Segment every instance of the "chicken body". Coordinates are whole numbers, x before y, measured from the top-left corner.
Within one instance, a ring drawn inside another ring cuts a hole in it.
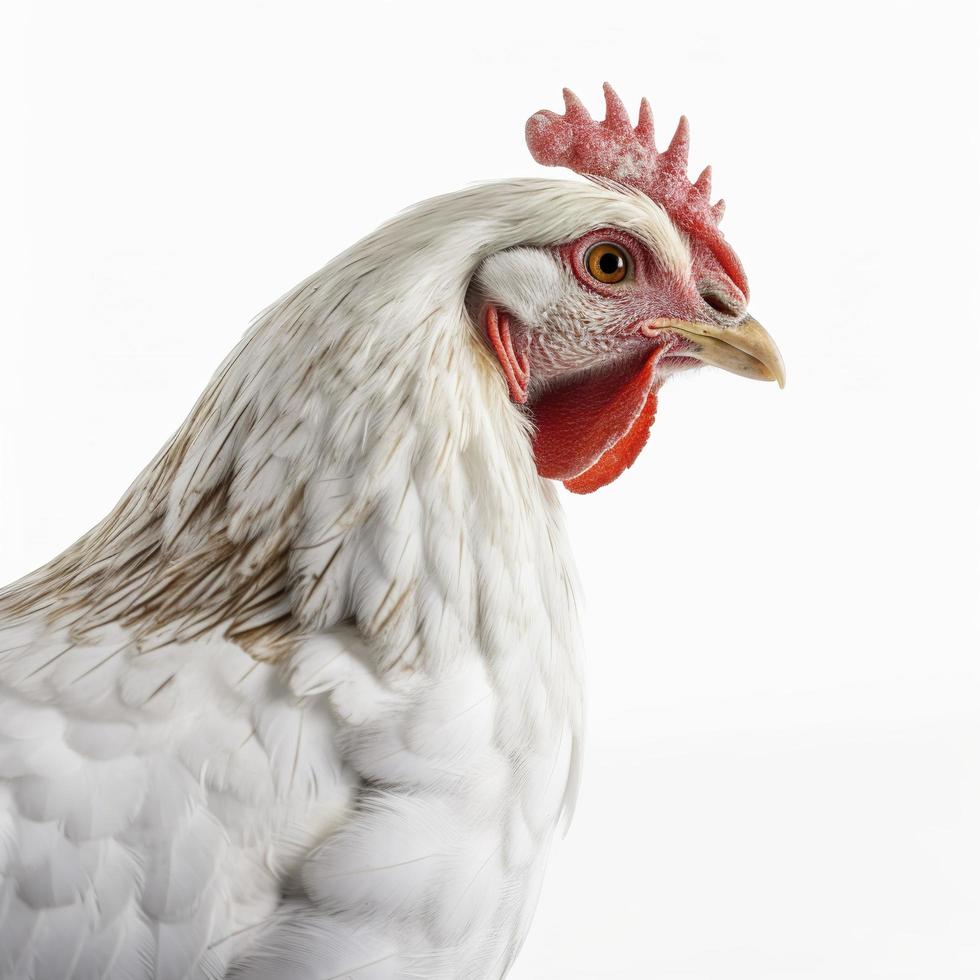
[[[574,796],[582,713],[574,580],[553,485],[536,474],[527,425],[465,307],[470,280],[483,258],[513,246],[568,240],[588,227],[646,221],[644,209],[623,193],[593,185],[541,180],[483,186],[425,204],[351,248],[265,313],[220,370],[183,427],[101,524],[51,564],[7,589],[0,605],[0,977],[29,980],[153,978],[498,978],[505,975],[528,928],[551,836]]]

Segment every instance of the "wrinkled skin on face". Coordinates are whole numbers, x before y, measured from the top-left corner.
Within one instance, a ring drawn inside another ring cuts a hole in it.
[[[645,443],[655,415],[659,388],[671,374],[710,363],[749,377],[782,382],[783,370],[777,349],[764,330],[747,315],[747,298],[707,247],[678,239],[673,248],[656,248],[619,229],[606,227],[550,248],[517,247],[488,257],[477,272],[473,292],[475,313],[507,381],[511,399],[531,415],[535,424],[534,452],[540,475],[561,480],[574,492],[588,493],[612,481],[633,463]]]

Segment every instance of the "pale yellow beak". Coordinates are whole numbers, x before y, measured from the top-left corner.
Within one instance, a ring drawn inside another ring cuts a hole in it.
[[[766,381],[776,381],[782,389],[785,385],[785,368],[779,351],[771,336],[754,318],[748,317],[736,325],[728,326],[669,318],[660,318],[643,324],[640,329],[643,334],[652,337],[664,332],[679,334],[695,344],[695,349],[685,353],[702,361],[747,378]]]

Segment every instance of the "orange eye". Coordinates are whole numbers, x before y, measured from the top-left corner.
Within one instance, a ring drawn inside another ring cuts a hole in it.
[[[623,248],[613,242],[601,242],[591,247],[586,256],[586,267],[590,275],[599,282],[606,284],[613,284],[621,282],[627,275],[629,268],[629,257]]]

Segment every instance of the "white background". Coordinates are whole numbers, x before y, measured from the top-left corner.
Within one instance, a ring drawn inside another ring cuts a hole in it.
[[[6,4],[0,54],[5,112],[0,247],[0,577],[6,581],[49,559],[102,516],[186,413],[212,371],[255,313],[347,244],[408,203],[480,179],[541,173],[523,147],[523,120],[573,86],[596,113],[607,77],[633,109],[647,93],[666,137],[683,110],[693,119],[693,173],[710,161],[729,208],[724,227],[750,272],[754,311],[777,338],[789,367],[786,391],[707,371],[666,388],[650,444],[636,467],[602,494],[566,500],[588,601],[590,724],[584,787],[571,835],[557,847],[535,926],[513,978],[593,978],[974,978],[980,976],[980,481],[977,300],[978,184],[977,35],[972,4],[673,2],[407,4],[40,2]]]

